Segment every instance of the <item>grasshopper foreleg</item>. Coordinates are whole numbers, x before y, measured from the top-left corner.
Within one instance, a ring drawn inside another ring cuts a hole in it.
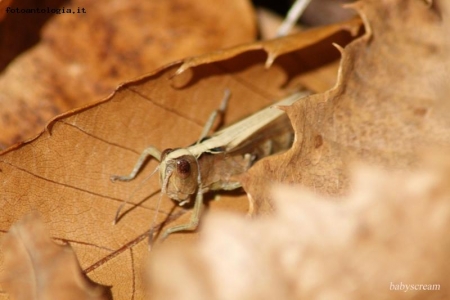
[[[156,148],[152,146],[150,146],[143,151],[133,169],[129,175],[113,175],[110,177],[111,181],[129,181],[134,179],[139,171],[140,171],[143,165],[149,156],[153,157],[154,158],[159,161],[161,160],[161,152]]]
[[[203,193],[202,195],[201,190],[200,188],[197,192],[194,204],[193,212],[192,213],[189,222],[185,224],[182,224],[166,229],[162,235],[161,240],[163,241],[171,234],[175,232],[184,231],[192,231],[196,230],[198,226],[202,208],[203,204]]]

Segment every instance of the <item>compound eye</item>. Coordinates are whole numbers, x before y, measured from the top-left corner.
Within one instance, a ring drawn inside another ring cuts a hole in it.
[[[181,159],[177,160],[177,171],[181,178],[187,178],[190,174],[191,170],[191,166],[189,162],[185,159]]]

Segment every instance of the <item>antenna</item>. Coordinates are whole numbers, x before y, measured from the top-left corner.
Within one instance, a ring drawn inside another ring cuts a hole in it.
[[[166,170],[164,179],[161,188],[160,196],[159,196],[157,204],[155,213],[153,219],[151,223],[149,235],[149,242],[148,240],[149,245],[149,249],[151,249],[153,242],[153,235],[154,231],[153,229],[156,223],[157,217],[160,210],[160,206],[162,201],[162,197],[163,193],[165,193],[168,183],[169,180],[173,172],[173,168],[167,168]]]
[[[146,177],[132,192],[127,198],[119,207],[116,213],[113,223],[113,225],[116,225],[119,219],[120,213],[124,206],[129,203],[131,199],[137,191],[141,189],[144,183],[152,177],[159,169],[160,165],[158,165],[151,174]],[[159,203],[158,206],[159,208]]]

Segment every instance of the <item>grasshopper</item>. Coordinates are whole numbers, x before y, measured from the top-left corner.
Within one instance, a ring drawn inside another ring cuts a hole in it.
[[[230,93],[227,89],[224,99],[220,108],[212,113],[198,141],[192,145],[184,148],[172,149],[167,149],[161,152],[157,148],[152,146],[147,148],[143,151],[133,169],[129,175],[121,176],[115,175],[111,176],[111,181],[129,181],[135,178],[147,159],[151,157],[159,161],[159,176],[161,188],[161,193],[178,202],[180,206],[189,202],[195,194],[193,209],[189,222],[166,229],[162,236],[162,241],[172,233],[180,231],[195,231],[198,225],[203,203],[203,194],[209,191],[226,190],[233,190],[241,187],[238,176],[248,170],[255,162],[264,157],[289,149],[293,140],[293,131],[289,120],[283,111],[272,106],[266,108],[211,135],[207,136],[218,115],[224,113]],[[288,106],[309,94],[308,92],[299,92],[276,103],[275,106]]]

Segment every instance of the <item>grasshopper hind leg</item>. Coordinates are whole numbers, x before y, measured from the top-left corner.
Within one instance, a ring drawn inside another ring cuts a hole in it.
[[[200,143],[205,137],[207,137],[213,126],[217,118],[220,118],[219,124],[222,122],[223,116],[228,105],[228,103],[231,93],[229,89],[226,89],[224,93],[224,94],[220,107],[212,112],[210,116],[203,129],[199,139],[198,139],[196,144]]]

